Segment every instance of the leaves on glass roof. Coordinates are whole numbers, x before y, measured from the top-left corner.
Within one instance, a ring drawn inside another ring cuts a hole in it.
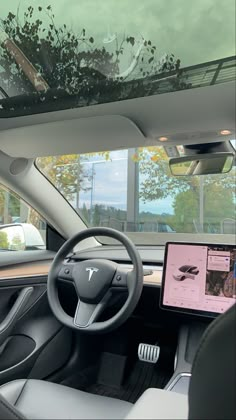
[[[235,78],[235,57],[231,57],[182,69],[180,58],[176,58],[171,52],[164,54],[160,59],[160,46],[153,44],[152,40],[125,34],[121,36],[116,35],[111,44],[104,41],[101,45],[98,39],[81,25],[81,29],[77,33],[65,23],[57,25],[53,11],[50,5],[44,7],[40,6],[29,6],[23,14],[23,18],[19,19],[19,13],[9,12],[6,18],[0,21],[0,97],[1,109],[0,116],[21,115],[60,109],[79,107],[147,96],[230,81]]]
[[[158,50],[150,40],[138,40],[133,36],[124,37],[120,42],[116,40],[114,51],[106,50],[104,46],[98,48],[95,38],[87,34],[84,27],[80,33],[75,33],[64,24],[60,26],[56,26],[51,6],[45,8],[38,6],[37,10],[47,16],[39,19],[34,7],[30,5],[24,14],[24,18],[21,23],[18,17],[10,11],[7,18],[2,21],[2,30],[8,40],[1,44],[0,57],[0,71],[1,85],[9,97],[25,94],[31,94],[35,91],[35,87],[30,80],[24,66],[18,65],[18,71],[14,72],[16,57],[12,51],[12,44],[18,48],[17,55],[23,53],[46,82],[51,89],[64,89],[69,95],[79,93],[88,86],[87,92],[91,97],[95,83],[97,92],[97,81],[106,80],[108,85],[117,83],[125,80],[130,81],[164,72],[178,71],[180,60],[175,60],[172,55],[166,55],[162,63],[158,63],[154,53]],[[121,72],[121,56],[130,54],[129,44],[131,48],[131,63],[127,66],[130,71]],[[139,66],[142,61],[142,72]]]

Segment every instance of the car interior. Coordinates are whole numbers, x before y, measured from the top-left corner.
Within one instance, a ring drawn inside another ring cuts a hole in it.
[[[236,220],[235,203],[236,147],[235,106],[236,100],[235,1],[200,0],[194,5],[186,0],[119,0],[51,0],[45,1],[13,0],[0,6],[0,419],[236,419]]]

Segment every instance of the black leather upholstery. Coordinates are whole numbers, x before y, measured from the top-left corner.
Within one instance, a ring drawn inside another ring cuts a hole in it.
[[[213,419],[217,420],[228,419],[236,420],[236,304],[225,313],[216,319],[208,328],[204,334],[193,364],[189,393],[189,419]]]
[[[188,406],[189,402],[189,420],[212,420],[236,420],[236,304],[224,314],[218,317],[207,329],[202,339],[193,364],[189,393],[189,401],[183,395],[168,391],[162,391],[155,389],[149,390],[144,393],[134,406],[129,403],[114,399],[90,394],[63,386],[38,380],[19,380],[11,382],[0,387],[0,419],[21,419],[25,418],[32,419],[85,419],[148,418],[170,418],[170,408],[174,410],[174,418],[187,418]]]
[[[112,419],[123,418],[127,415],[131,408],[132,404],[115,399],[98,396],[73,389],[64,386],[38,380],[16,380],[0,387],[0,394],[12,405],[13,409],[17,409],[21,413],[28,419]],[[16,417],[2,416],[0,410],[0,418],[11,419],[22,418],[24,417]]]

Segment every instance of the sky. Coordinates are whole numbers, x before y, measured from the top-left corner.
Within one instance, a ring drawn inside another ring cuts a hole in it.
[[[90,159],[92,163],[85,163],[86,170],[92,173],[92,167],[94,175],[93,178],[88,186],[91,189],[87,192],[80,191],[79,202],[80,208],[82,208],[84,203],[88,209],[96,204],[101,204],[107,206],[111,206],[123,210],[127,210],[127,153],[127,150],[117,151],[110,152],[111,161],[104,161],[103,156],[95,160],[94,157]],[[172,208],[173,198],[167,198],[162,200],[156,200],[151,202],[143,203],[140,199],[139,204],[139,211],[151,212],[155,214],[159,214],[166,213],[173,214],[173,206]]]
[[[84,162],[86,173],[90,174],[94,173],[92,179],[87,182],[88,192],[80,191],[79,198],[79,207],[82,208],[84,203],[88,209],[97,204],[100,204],[106,206],[111,206],[123,210],[127,210],[127,162],[128,155],[127,150],[119,150],[117,151],[110,151],[110,160],[105,161],[103,156],[93,156]],[[174,199],[170,196],[164,199],[155,200],[144,203],[140,198],[139,203],[139,212],[150,212],[154,214],[160,214],[165,213],[170,214],[174,213],[173,205]],[[232,143],[236,148],[236,141],[232,139]],[[140,175],[140,183],[142,183],[142,175]],[[76,197],[73,201],[72,205],[75,205]]]
[[[39,0],[14,0],[8,1],[2,0],[0,4],[0,15],[3,19],[9,11],[16,14],[18,5],[21,16],[29,4],[36,7],[52,5],[56,23],[69,25],[74,31],[80,33],[81,29],[85,28],[89,36],[93,36],[98,46],[105,45],[107,49],[114,48],[115,40],[109,44],[103,44],[103,40],[115,34],[119,40],[124,34],[133,36],[138,40],[142,36],[146,39],[150,39],[157,48],[157,53],[161,58],[164,53],[173,53],[176,57],[181,59],[182,66],[186,66],[235,55],[235,0],[144,0]]]

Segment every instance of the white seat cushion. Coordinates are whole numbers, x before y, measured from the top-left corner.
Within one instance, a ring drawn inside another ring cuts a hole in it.
[[[29,419],[113,419],[124,418],[132,407],[130,403],[116,399],[91,394],[64,386],[39,380],[16,380],[4,385],[0,387],[0,393],[12,406]]]
[[[163,419],[188,419],[188,397],[184,395],[169,391],[151,388],[146,390],[138,400],[133,406],[126,417],[126,419],[156,419],[154,420]]]

